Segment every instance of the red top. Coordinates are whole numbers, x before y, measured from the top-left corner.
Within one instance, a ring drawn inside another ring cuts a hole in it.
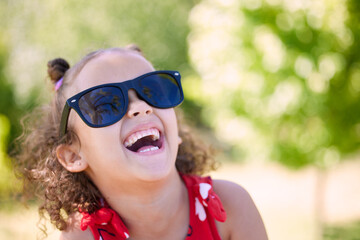
[[[226,213],[219,198],[213,190],[211,177],[203,177],[192,175],[181,175],[188,191],[190,210],[189,230],[184,240],[197,240],[201,239],[212,240],[221,240],[215,224],[215,219],[222,222],[226,221]],[[84,232],[89,226],[95,239],[96,240],[124,240],[129,238],[129,232],[118,214],[110,208],[102,201],[101,206],[103,207],[91,214],[82,212],[81,228]]]

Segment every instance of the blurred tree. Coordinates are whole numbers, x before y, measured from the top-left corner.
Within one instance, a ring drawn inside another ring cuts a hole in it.
[[[232,144],[246,159],[273,159],[293,168],[299,168],[311,164],[325,167],[336,163],[346,155],[354,152],[359,149],[360,138],[359,111],[360,75],[359,50],[359,3],[355,1],[282,1],[278,0],[210,1],[204,0],[193,9],[190,19],[192,30],[189,40],[191,59],[202,79],[204,106],[204,121],[216,130],[219,137]]]
[[[15,189],[14,182],[15,178],[12,173],[10,159],[7,154],[8,148],[8,144],[21,132],[20,125],[21,107],[16,103],[14,95],[14,89],[12,85],[8,82],[6,77],[5,68],[6,60],[8,56],[7,48],[4,39],[4,35],[0,35],[0,197],[8,195]]]
[[[12,151],[13,147],[12,143],[15,138],[20,135],[22,130],[20,122],[21,118],[34,107],[38,90],[32,90],[29,92],[25,102],[18,101],[16,94],[15,86],[14,82],[12,82],[8,72],[9,66],[10,51],[9,50],[9,40],[8,29],[4,29],[0,34],[0,114],[6,119],[5,122],[9,121],[10,125],[8,130],[3,131],[8,133],[2,140],[5,147],[5,152]],[[7,124],[3,124],[4,127],[8,126]]]
[[[184,72],[191,70],[188,63],[186,38],[189,32],[188,20],[188,13],[196,2],[192,0],[180,1],[171,0],[167,1],[156,0],[151,2],[144,0],[134,0],[114,1],[110,0],[98,1],[91,4],[84,0],[75,0],[65,1],[55,0],[50,2],[38,0],[30,2],[20,0],[8,1],[7,7],[9,13],[5,15],[11,21],[7,21],[7,29],[11,29],[10,34],[11,43],[10,48],[12,53],[9,60],[12,79],[17,83],[22,83],[22,89],[17,89],[24,97],[33,86],[43,86],[46,70],[46,62],[51,58],[60,56],[69,59],[71,63],[75,63],[81,57],[90,51],[108,47],[124,46],[132,42],[140,46],[148,59],[153,62],[156,69],[174,69]],[[19,75],[14,65],[25,73]],[[43,91],[46,96],[52,91]]]
[[[266,161],[270,159],[281,163],[295,170],[310,165],[316,166],[320,170],[317,186],[316,212],[321,236],[324,192],[326,169],[358,151],[360,140],[360,78],[359,29],[360,3],[356,0],[334,0],[298,1],[276,0],[248,0],[238,1],[204,0],[192,9],[190,16],[191,33],[189,39],[190,58],[200,77],[193,76],[202,90],[202,97],[186,88],[190,97],[203,103],[202,121],[214,129],[218,137],[233,146],[234,156],[245,160]]]

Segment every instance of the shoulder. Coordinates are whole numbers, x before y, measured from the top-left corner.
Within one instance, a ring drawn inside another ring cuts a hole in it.
[[[232,182],[223,180],[213,180],[213,188],[215,192],[219,197],[227,214],[227,220],[223,223],[217,223],[219,232],[222,236],[229,236],[225,239],[233,239],[264,240],[268,239],[264,225],[258,210],[248,192],[241,186]]]
[[[68,228],[64,231],[61,232],[60,236],[60,240],[76,240],[80,239],[85,240],[94,240],[94,238],[89,228],[87,230],[83,231],[80,229],[81,215],[80,213],[76,213],[70,216],[69,215],[68,224]]]

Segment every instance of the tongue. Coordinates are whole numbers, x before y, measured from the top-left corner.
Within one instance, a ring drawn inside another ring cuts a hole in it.
[[[134,152],[138,152],[143,151],[147,149],[150,149],[154,147],[160,148],[159,144],[159,140],[153,141],[151,136],[148,136],[140,139],[131,146],[127,148]]]

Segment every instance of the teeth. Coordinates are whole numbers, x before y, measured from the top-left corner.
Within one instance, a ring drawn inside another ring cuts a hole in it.
[[[147,152],[156,150],[160,149],[156,146],[155,147],[147,148],[143,150],[142,150],[138,152],[144,153],[142,152]]]
[[[148,136],[152,136],[152,140],[155,141],[159,139],[160,135],[159,131],[155,128],[150,128],[152,129],[149,129],[137,132],[132,134],[126,139],[124,145],[126,146],[124,147],[129,147],[133,145],[135,142],[144,137]]]

